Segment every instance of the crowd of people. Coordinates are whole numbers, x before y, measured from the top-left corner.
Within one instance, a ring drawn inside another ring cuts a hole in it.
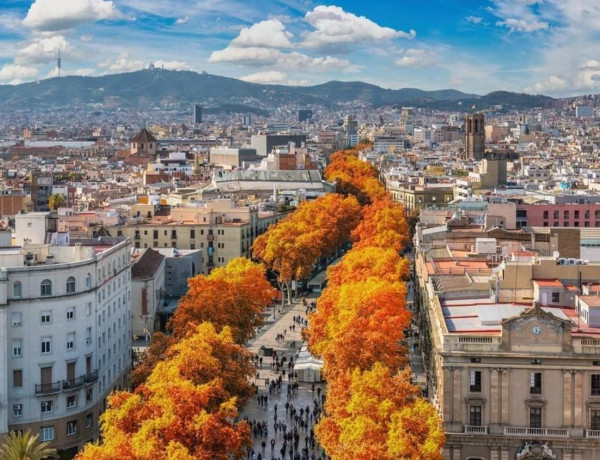
[[[307,326],[307,320],[302,314],[293,316],[293,324],[287,324],[275,337],[275,341],[286,348],[280,351],[272,350],[270,358],[256,355],[252,359],[258,369],[254,381],[257,390],[256,401],[260,412],[253,418],[245,418],[251,429],[254,447],[247,449],[247,460],[315,460],[328,458],[319,446],[316,439],[314,429],[322,413],[325,397],[320,384],[300,385],[298,372],[294,370],[296,350],[296,340],[285,340],[293,333]],[[315,301],[309,305],[304,298],[305,314],[315,308]],[[271,376],[261,380],[260,371]],[[303,394],[299,395],[300,390]]]

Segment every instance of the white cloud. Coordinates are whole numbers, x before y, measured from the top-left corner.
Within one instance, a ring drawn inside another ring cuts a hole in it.
[[[511,32],[515,31],[528,33],[543,30],[547,30],[549,27],[548,23],[543,21],[527,21],[523,19],[509,18],[503,21],[497,21],[495,25],[507,27]]]
[[[232,63],[234,64],[252,66],[274,66],[288,70],[307,72],[324,72],[330,70],[338,70],[348,72],[355,72],[359,67],[351,65],[350,61],[329,56],[323,57],[312,57],[296,52],[285,53],[277,49],[256,47],[243,48],[229,47],[222,50],[216,51],[212,53],[209,59],[210,62]]]
[[[57,31],[71,28],[84,23],[93,22],[109,19],[118,19],[123,17],[122,13],[117,9],[113,1],[101,0],[35,0],[31,6],[23,22],[23,24],[33,29],[43,31]]]
[[[175,22],[176,25],[179,25],[187,23],[190,19],[189,16],[186,16],[178,18]]]
[[[48,37],[40,38],[36,39],[23,48],[17,51],[14,59],[17,64],[29,63],[33,63],[37,64],[50,62],[56,59],[59,51],[63,54],[75,51],[67,40],[61,35],[55,35]]]
[[[287,79],[287,75],[283,72],[277,71],[265,71],[251,74],[240,77],[240,81],[241,80],[252,83],[271,84],[280,84],[284,83]]]
[[[464,18],[465,21],[468,22],[475,24],[479,24],[483,22],[483,18],[478,16],[472,16],[472,15]]]
[[[25,79],[30,79],[37,76],[40,72],[35,67],[25,66],[17,64],[5,64],[0,70],[0,80],[9,80],[12,84],[16,84],[20,82]]]
[[[433,52],[423,49],[408,49],[403,57],[395,61],[395,65],[402,67],[411,67],[415,68],[428,67],[436,64],[436,56]]]
[[[550,75],[545,81],[536,83],[532,86],[525,89],[528,92],[537,93],[535,94],[544,93],[552,93],[563,90],[567,87],[567,82],[563,79],[554,75]]]
[[[311,82],[307,79],[303,79],[297,80],[289,79],[291,80],[288,80],[287,84],[291,86],[310,86]]]
[[[96,69],[92,68],[89,68],[85,67],[87,68],[82,68],[76,69],[73,73],[73,75],[80,76],[90,76],[95,74],[96,73]]]
[[[450,79],[450,85],[453,86],[461,86],[465,83],[464,82],[461,78],[454,77]]]
[[[108,60],[100,63],[98,66],[102,68],[106,68],[110,72],[126,72],[140,70],[144,67],[144,63],[139,60],[135,60],[131,59],[128,53],[124,52],[119,55],[115,60]]]
[[[310,48],[335,48],[342,49],[347,45],[355,43],[384,41],[396,38],[405,38],[412,39],[417,35],[413,29],[409,32],[399,31],[390,28],[381,26],[363,16],[357,16],[344,10],[337,6],[325,6],[321,5],[306,13],[305,20],[316,30],[303,33],[304,41],[302,46]]]
[[[79,38],[80,41],[86,43],[91,42],[93,39],[93,35],[81,35]]]
[[[286,30],[284,25],[279,19],[270,19],[252,25],[251,27],[242,29],[239,34],[230,44],[230,46],[237,47],[259,47],[282,48],[288,48],[293,46],[290,40],[294,35]]]
[[[178,60],[170,61],[159,60],[154,62],[155,67],[164,67],[164,69],[171,70],[191,70],[191,69],[190,65],[183,61],[176,61]]]

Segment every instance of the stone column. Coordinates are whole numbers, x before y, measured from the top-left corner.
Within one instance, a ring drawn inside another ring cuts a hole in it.
[[[443,406],[443,415],[444,421],[452,421],[452,400],[453,402],[452,393],[452,379],[453,373],[451,368],[443,368],[443,381],[440,387],[443,392],[443,398],[442,402]]]
[[[575,372],[574,385],[575,402],[574,407],[574,421],[573,425],[576,427],[583,427],[584,423],[583,416],[584,412],[583,393],[583,372],[578,371]]]
[[[572,371],[563,371],[563,399],[564,403],[563,426],[565,427],[569,427],[573,426],[572,410],[573,400],[572,393],[573,389],[572,380]]]
[[[454,445],[453,448],[453,460],[462,460],[461,455],[461,446],[459,445]]]
[[[573,460],[572,451],[569,449],[564,449],[562,459],[565,460]]]
[[[453,422],[462,422],[462,406],[461,402],[462,398],[461,385],[461,377],[462,369],[458,368],[454,369],[453,382]]]
[[[490,369],[490,424],[496,424],[500,423],[499,402],[499,373],[498,369]]]
[[[500,422],[504,424],[510,424],[509,413],[509,403],[510,399],[509,390],[509,369],[502,369],[502,373],[501,378],[502,378],[501,387],[501,413]]]
[[[499,452],[497,447],[491,447],[490,450],[490,460],[499,460]]]
[[[509,460],[509,448],[501,448],[500,459],[501,460]]]

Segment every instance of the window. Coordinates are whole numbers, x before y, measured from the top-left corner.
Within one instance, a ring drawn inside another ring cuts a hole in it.
[[[75,293],[76,287],[76,283],[75,278],[71,276],[71,277],[68,278],[66,282],[66,292],[69,293]]]
[[[579,215],[579,210],[575,210],[574,213],[574,217],[575,219],[579,219],[580,213]]]
[[[51,400],[47,400],[45,401],[41,401],[41,413],[49,413],[53,411],[53,401]]]
[[[92,303],[90,302],[88,302],[86,306],[86,314],[88,317],[91,313],[92,309]]]
[[[49,337],[42,337],[41,342],[41,353],[46,354],[51,352],[51,338]]]
[[[41,286],[41,296],[51,296],[52,294],[52,283],[51,281],[46,279],[47,280],[42,281]]]
[[[22,295],[22,286],[21,282],[18,281],[13,284],[13,297],[16,298],[20,298]]]
[[[564,211],[563,216],[564,219],[567,220],[569,219],[569,211]]]
[[[547,210],[543,212],[543,217],[544,219],[548,219],[549,215],[549,213]]]
[[[158,239],[159,237],[159,235],[158,230],[153,230],[153,237],[154,239]]]
[[[171,233],[171,237],[172,239],[176,239],[177,237],[177,232],[176,230],[172,230]]]
[[[542,373],[538,372],[535,372],[530,374],[530,394],[541,394],[542,392]]]
[[[22,355],[22,339],[12,339],[12,356],[15,357],[21,357]]]
[[[67,336],[67,350],[73,350],[75,347],[75,334],[74,332],[72,333],[68,333]]]
[[[86,283],[86,288],[89,289],[92,287],[92,283],[91,274],[89,273],[87,273],[86,278],[85,285]]]
[[[75,420],[71,421],[68,421],[67,424],[67,436],[69,436],[77,434],[77,421]]]
[[[600,374],[592,374],[591,377],[591,395],[597,396],[600,395]]]
[[[88,428],[92,427],[93,423],[93,415],[92,413],[88,413],[87,415],[86,413],[86,418],[85,427]]]
[[[92,388],[88,388],[86,391],[86,402],[91,402],[93,398],[93,390]]]
[[[472,426],[482,426],[482,406],[474,405],[470,406],[469,407],[469,424]]]
[[[470,371],[470,391],[473,392],[480,392],[481,390],[481,371]]]
[[[600,410],[592,410],[591,412],[590,429],[593,430],[600,430]]]
[[[18,327],[22,326],[22,313],[20,312],[13,312],[11,315],[11,319],[12,327]]]
[[[195,239],[195,229],[190,229],[190,239]]]
[[[91,345],[92,341],[92,329],[93,328],[89,327],[87,328],[86,329],[86,345]]]
[[[542,426],[542,408],[531,408],[529,409],[530,415],[529,413],[530,423],[530,428],[541,428]]]
[[[18,388],[23,386],[22,375],[22,370],[18,369],[20,370],[13,370],[13,387]]]
[[[13,404],[13,416],[16,417],[21,417],[22,415],[22,411],[23,405],[21,404]]]
[[[45,427],[41,427],[40,432],[40,441],[50,441],[54,440],[54,427],[52,426],[49,426]]]
[[[66,405],[68,409],[75,408],[77,405],[77,397],[76,395],[72,395],[67,397],[67,401]]]
[[[552,302],[555,303],[559,303],[560,301],[560,293],[558,292],[552,292]]]
[[[41,319],[40,319],[42,324],[49,324],[51,321],[51,312],[49,311],[44,311],[42,312],[41,313]]]
[[[554,211],[553,214],[553,218],[555,219],[559,219],[559,211]]]

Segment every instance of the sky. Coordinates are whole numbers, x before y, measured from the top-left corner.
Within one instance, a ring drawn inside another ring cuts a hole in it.
[[[251,82],[290,85],[311,85],[333,80],[362,81],[393,89],[410,87],[428,90],[452,88],[477,95],[502,90],[562,96],[600,92],[600,0],[334,0],[333,4],[305,0],[0,0],[0,84],[15,84],[57,76],[56,58],[60,51],[62,62],[62,75],[94,76],[139,70],[153,63],[166,69],[204,71]]]

